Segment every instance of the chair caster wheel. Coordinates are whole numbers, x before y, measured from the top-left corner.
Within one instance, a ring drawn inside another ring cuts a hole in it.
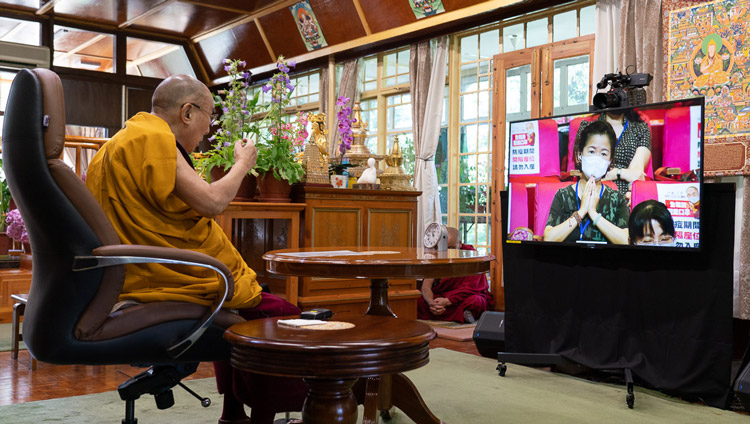
[[[626,396],[626,402],[628,406],[629,409],[633,409],[634,407],[634,394],[632,393],[628,393]]]
[[[498,365],[496,369],[497,369],[499,376],[504,377],[506,373],[507,369],[507,365],[503,363],[502,363]]]
[[[392,418],[392,414],[391,416],[390,410],[383,410],[380,412],[380,416],[383,421],[390,421]]]

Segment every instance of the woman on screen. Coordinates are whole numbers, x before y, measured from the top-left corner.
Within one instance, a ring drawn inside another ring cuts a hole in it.
[[[620,192],[604,185],[601,180],[610,168],[611,156],[616,144],[616,136],[611,126],[606,121],[594,121],[585,127],[576,141],[574,148],[577,169],[581,170],[583,174],[576,183],[558,190],[553,199],[544,233],[544,240],[573,242],[580,241],[608,242],[615,244],[627,244],[628,240],[627,226],[628,222],[628,211],[627,200]]]
[[[637,245],[666,246],[675,246],[675,232],[673,219],[665,204],[655,200],[647,200],[635,206],[629,218],[628,229],[630,244]]]
[[[609,123],[613,128],[616,140],[611,168],[602,179],[606,181],[614,181],[620,191],[623,195],[629,192],[633,181],[645,179],[645,171],[651,157],[651,135],[648,124],[642,120],[639,114],[633,109],[627,109],[623,111],[602,113],[597,120]],[[591,122],[582,120],[576,138],[576,145],[583,131]]]

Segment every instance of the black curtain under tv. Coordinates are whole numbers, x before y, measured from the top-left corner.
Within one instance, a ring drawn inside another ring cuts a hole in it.
[[[593,369],[631,369],[635,375],[649,385],[670,394],[701,399],[710,405],[725,408],[728,402],[732,348],[732,323],[734,204],[734,184],[703,184],[701,251],[666,251],[630,248],[588,248],[573,246],[503,243],[503,266],[506,304],[506,351],[517,353],[554,353]]]

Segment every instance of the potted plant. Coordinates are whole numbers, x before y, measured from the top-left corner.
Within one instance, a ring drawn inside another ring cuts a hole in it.
[[[30,254],[29,237],[22,217],[18,209],[13,209],[6,214],[5,221],[7,225],[6,230],[8,237],[14,241],[14,243],[20,243],[23,247],[23,252]]]
[[[300,113],[296,121],[287,123],[284,119],[284,110],[291,102],[290,98],[295,86],[291,83],[288,73],[295,63],[287,63],[282,55],[278,57],[277,64],[278,72],[274,74],[269,82],[262,87],[264,93],[270,92],[271,101],[266,108],[266,114],[260,124],[263,127],[267,126],[257,144],[258,154],[257,163],[255,169],[258,175],[260,196],[259,201],[288,201],[291,185],[301,181],[304,174],[304,169],[299,161],[295,160],[295,152],[301,149],[307,136],[306,124],[308,119]]]
[[[258,125],[252,122],[250,118],[262,110],[262,105],[259,105],[259,93],[252,97],[248,96],[250,73],[243,70],[246,65],[245,61],[224,59],[225,69],[231,79],[227,89],[219,91],[214,97],[215,105],[222,110],[222,115],[211,124],[219,127],[209,139],[212,148],[203,154],[197,165],[201,172],[209,182],[219,179],[234,165],[234,141],[239,138],[258,137],[260,132]],[[239,188],[236,200],[251,200],[254,194],[256,185],[255,175],[249,173]]]
[[[341,95],[337,100],[336,106],[341,107],[337,113],[338,127],[340,138],[339,149],[340,157],[333,160],[329,166],[329,174],[331,178],[331,183],[334,188],[344,188],[348,187],[348,175],[345,175],[346,170],[354,165],[350,163],[344,163],[344,155],[351,147],[353,136],[351,126],[356,120],[351,117],[352,109],[347,105],[350,99]]]

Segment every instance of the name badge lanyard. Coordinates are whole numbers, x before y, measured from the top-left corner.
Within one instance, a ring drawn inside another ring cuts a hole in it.
[[[628,127],[629,123],[630,122],[626,119],[624,124],[623,129],[620,135],[617,140],[615,147],[615,149],[616,149],[624,134]]]
[[[584,226],[582,222],[579,226],[579,230],[580,234],[579,240],[582,240],[584,232],[591,222],[590,218],[586,223]],[[575,191],[576,196],[575,197],[578,211],[580,208],[580,203],[578,195],[578,189],[579,181],[576,182]],[[604,185],[602,182],[602,186],[600,192],[600,200],[601,198],[603,193]]]

